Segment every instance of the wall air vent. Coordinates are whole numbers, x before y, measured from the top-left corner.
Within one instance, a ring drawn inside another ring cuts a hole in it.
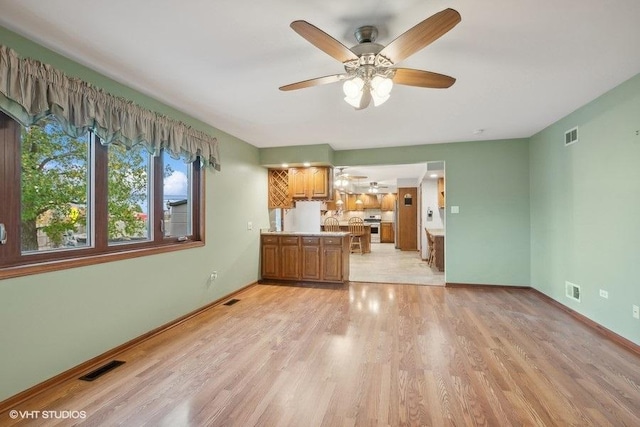
[[[566,291],[566,295],[567,297],[576,301],[579,302],[581,301],[581,297],[580,286],[569,282],[567,282],[569,281],[565,282]]]
[[[569,130],[565,132],[565,146],[571,145],[572,144],[578,141],[578,127]]]

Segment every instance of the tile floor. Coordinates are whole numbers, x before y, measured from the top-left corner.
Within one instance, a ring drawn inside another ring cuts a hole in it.
[[[371,244],[371,254],[350,254],[350,281],[382,283],[396,283],[444,286],[445,282],[444,272],[440,272],[428,266],[426,261],[421,260],[419,252],[415,251],[401,251],[395,248],[393,243]]]

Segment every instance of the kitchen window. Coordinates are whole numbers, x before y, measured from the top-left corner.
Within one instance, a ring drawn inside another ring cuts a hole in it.
[[[68,136],[61,125],[52,117],[46,117],[33,126],[25,127],[0,111],[0,220],[7,240],[0,246],[0,279],[151,254],[202,245],[203,228],[202,203],[203,174],[198,160],[188,164],[172,158],[164,150],[154,157],[141,145],[127,147],[115,141],[105,146],[92,132],[80,137]]]

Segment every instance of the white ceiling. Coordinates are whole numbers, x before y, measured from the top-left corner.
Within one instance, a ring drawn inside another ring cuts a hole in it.
[[[492,139],[528,137],[629,78],[640,72],[640,24],[640,0],[490,0],[419,0],[279,0],[261,1],[231,0],[108,0],[0,0],[0,24],[60,53],[258,147],[300,145],[329,143],[335,150]],[[344,71],[341,64],[296,34],[289,26],[292,21],[304,18],[348,46],[356,44],[352,32],[360,25],[371,24],[379,26],[378,42],[384,45],[424,19],[449,6],[459,11],[463,21],[434,43],[402,62],[399,66],[429,70],[458,78],[452,88],[437,90],[395,85],[388,103],[357,112],[344,102],[340,83],[287,92],[278,91],[278,86]]]

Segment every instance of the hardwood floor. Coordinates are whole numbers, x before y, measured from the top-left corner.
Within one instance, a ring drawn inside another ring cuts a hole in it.
[[[344,426],[457,425],[640,426],[640,356],[613,343],[542,299],[535,291],[520,289],[479,289],[354,283],[340,288],[257,285],[235,296],[241,301],[231,306],[220,305],[118,356],[127,363],[92,382],[73,380],[37,396],[14,410],[86,411],[86,418],[74,420],[89,426],[117,425],[134,426]],[[0,425],[71,425],[70,420],[34,419],[11,420],[7,412],[0,414]]]

